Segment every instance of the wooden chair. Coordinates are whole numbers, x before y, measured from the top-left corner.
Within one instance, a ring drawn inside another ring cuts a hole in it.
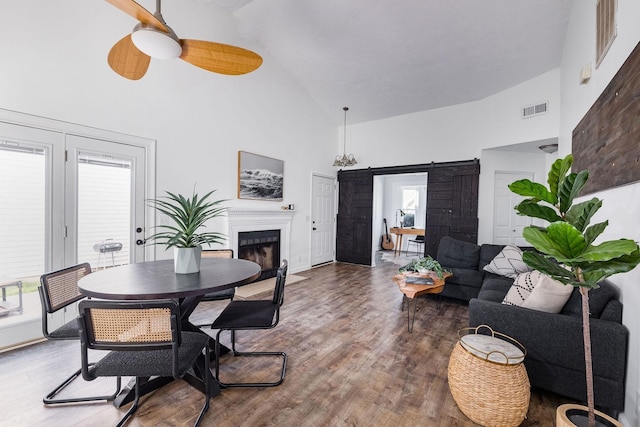
[[[235,288],[232,288],[223,290],[206,294],[204,296],[199,303],[206,302],[227,300],[232,300],[235,296]],[[209,249],[205,250],[202,250],[202,258],[233,258],[234,254],[233,249]],[[206,327],[210,326],[211,322],[197,324],[196,326],[201,327]]]
[[[78,281],[83,277],[91,273],[91,266],[87,263],[81,264],[44,274],[40,278],[40,285],[38,289],[42,307],[42,333],[49,340],[80,340],[77,320],[75,317],[63,325],[53,330],[49,330],[49,315],[58,312],[84,298],[78,291]],[[57,404],[105,400],[110,401],[114,400],[120,388],[120,377],[117,378],[117,391],[111,395],[53,399],[53,398],[82,374],[80,368],[69,377],[43,398],[44,404]]]
[[[287,355],[283,352],[269,352],[265,351],[253,352],[240,352],[236,350],[236,331],[241,330],[273,329],[279,322],[279,312],[284,300],[284,290],[288,266],[288,261],[284,260],[277,271],[276,282],[273,297],[268,300],[239,300],[230,302],[211,326],[212,329],[218,329],[215,345],[215,374],[221,386],[230,387],[264,387],[277,386],[283,382],[286,369]],[[221,333],[225,330],[229,330],[231,337],[231,349],[234,356],[277,356],[282,357],[282,366],[279,380],[275,382],[227,383],[220,381],[220,352],[221,346],[220,341]]]
[[[201,332],[187,332],[180,329],[180,316],[178,304],[172,300],[120,301],[85,300],[79,303],[80,315],[78,319],[81,343],[82,375],[85,380],[90,381],[98,377],[125,376],[135,376],[135,396],[132,406],[116,426],[121,426],[137,411],[140,395],[140,384],[143,379],[154,376],[182,378],[190,368],[202,372],[205,379],[205,402],[194,425],[199,425],[208,409],[211,395],[211,388],[209,360],[209,336]],[[88,363],[88,349],[110,351],[106,355],[94,364]]]
[[[235,293],[235,288],[231,288],[216,292],[213,292],[205,295],[201,301],[215,301],[228,299],[233,300]],[[233,249],[210,249],[206,250],[202,250],[202,258],[233,258],[234,254]]]

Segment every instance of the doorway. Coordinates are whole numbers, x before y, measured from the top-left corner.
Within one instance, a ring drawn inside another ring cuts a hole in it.
[[[93,268],[104,268],[145,260],[144,236],[145,224],[145,199],[150,197],[149,172],[146,166],[156,150],[152,141],[21,114],[15,122],[9,122],[17,113],[10,113],[8,119],[0,109],[0,180],[4,183],[0,188],[0,225],[3,238],[0,243],[0,281],[21,283],[7,288],[7,303],[20,304],[22,309],[3,314],[0,309],[0,349],[41,338],[41,308],[37,289],[40,274],[82,262],[89,262]],[[64,324],[78,314],[71,309],[50,318],[51,327]],[[107,241],[119,243],[118,250],[111,253],[100,252],[100,245]]]
[[[518,215],[514,207],[526,198],[509,191],[508,185],[517,180],[524,179],[534,180],[534,174],[530,172],[500,172],[496,171],[494,179],[494,214],[493,237],[493,243],[501,245],[529,246],[529,244],[522,236],[523,229],[527,226],[533,223],[532,218],[524,216]]]
[[[375,264],[375,252],[381,249],[382,238],[391,227],[424,229],[426,225],[427,193],[428,173],[414,173],[410,174],[380,175],[374,176],[373,207],[374,207],[372,260]],[[399,253],[406,252],[408,242],[413,236],[403,239],[402,248],[398,248],[399,243],[396,235],[391,234],[394,252],[397,248]]]
[[[335,178],[314,173],[312,176],[312,214],[311,241],[311,265],[314,266],[334,261],[335,223]]]

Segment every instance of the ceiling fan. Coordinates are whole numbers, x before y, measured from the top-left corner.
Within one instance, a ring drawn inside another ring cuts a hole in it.
[[[139,21],[132,31],[113,46],[108,55],[108,64],[116,73],[128,79],[137,80],[144,76],[148,68],[151,58],[164,59],[170,59],[179,58],[191,64],[212,72],[229,75],[239,75],[251,72],[258,68],[262,63],[261,56],[251,51],[239,47],[213,42],[188,39],[179,39],[174,32],[166,23],[161,14],[161,0],[156,0],[156,10],[153,14],[132,0],[106,0],[106,1]]]

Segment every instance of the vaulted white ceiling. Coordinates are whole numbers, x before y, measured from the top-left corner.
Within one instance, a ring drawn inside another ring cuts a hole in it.
[[[572,0],[199,0],[210,1],[231,11],[239,22],[239,30],[244,36],[257,42],[324,108],[328,115],[340,122],[343,116],[342,106],[349,106],[349,123],[374,120],[478,100],[532,78],[559,66]]]

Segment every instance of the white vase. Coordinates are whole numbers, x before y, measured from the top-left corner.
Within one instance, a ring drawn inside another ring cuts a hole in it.
[[[197,247],[181,248],[174,248],[174,269],[176,274],[188,274],[200,272],[200,264],[202,247],[198,246]]]

